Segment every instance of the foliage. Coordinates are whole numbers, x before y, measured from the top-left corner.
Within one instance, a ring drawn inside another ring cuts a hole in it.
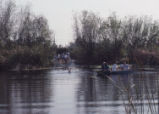
[[[16,67],[17,65],[21,65],[22,67],[26,68],[26,66],[35,67],[41,67],[48,66],[52,65],[52,61],[54,54],[56,50],[56,44],[52,43],[54,39],[53,33],[49,28],[47,21],[43,16],[37,16],[32,13],[28,10],[23,10],[19,11],[16,9],[16,5],[13,1],[8,1],[7,4],[1,5],[0,16],[0,65],[0,69],[8,69]]]
[[[159,25],[157,21],[152,21],[150,18],[146,17],[137,18],[133,17],[126,17],[123,19],[119,19],[114,13],[108,17],[104,19],[99,17],[98,15],[92,12],[84,11],[80,14],[75,16],[74,20],[74,24],[75,42],[71,43],[70,46],[71,53],[76,60],[80,63],[87,64],[98,64],[105,60],[109,63],[113,63],[127,57],[130,61],[129,62],[137,63],[136,59],[136,55],[134,56],[135,51],[139,49],[144,51],[151,52],[151,51],[156,52],[154,56],[158,59],[158,54],[159,34]],[[152,64],[154,63],[145,62],[144,60],[140,59],[145,64]],[[155,58],[155,61],[159,61],[159,60]]]

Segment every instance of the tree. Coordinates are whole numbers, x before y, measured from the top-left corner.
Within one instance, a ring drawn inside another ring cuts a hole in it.
[[[11,1],[7,2],[4,6],[2,4],[0,8],[1,9],[0,12],[0,44],[2,47],[6,46],[10,45],[8,44],[13,36],[12,37],[13,33],[14,19],[13,14],[14,16],[15,4],[15,3]],[[6,45],[7,44],[9,45]]]

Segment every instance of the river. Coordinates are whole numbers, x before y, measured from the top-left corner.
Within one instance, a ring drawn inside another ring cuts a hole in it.
[[[68,73],[68,71],[60,69],[54,69],[43,72],[35,73],[24,74],[14,73],[0,73],[0,114],[125,114],[125,105],[123,103],[127,101],[127,93],[121,93],[122,86],[126,88],[130,86],[132,96],[136,96],[136,91],[132,88],[137,88],[139,93],[146,96],[148,91],[151,90],[155,104],[158,103],[158,84],[159,78],[157,72],[144,72],[136,73],[128,75],[118,75],[110,76],[109,78],[105,78],[97,77],[95,71],[89,69],[85,69],[74,67],[71,73]],[[146,108],[143,110],[149,110]],[[135,105],[138,106],[139,104]]]

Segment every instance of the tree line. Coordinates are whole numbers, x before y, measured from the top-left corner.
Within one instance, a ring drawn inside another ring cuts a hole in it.
[[[56,50],[56,45],[54,42],[54,35],[53,31],[51,31],[48,25],[47,19],[45,17],[36,15],[30,11],[30,8],[19,8],[17,7],[15,2],[9,1],[5,1],[1,0],[0,9],[0,70],[16,68],[14,67],[18,66],[23,69],[27,67],[42,67],[49,66],[53,64],[52,60]]]
[[[114,13],[112,13],[109,17],[105,18],[102,18],[95,13],[86,11],[83,11],[83,12],[75,15],[74,18],[74,26],[73,26],[75,41],[71,43],[69,47],[72,57],[77,60],[75,61],[81,64],[99,64],[103,61],[106,61],[111,64],[115,62],[119,62],[125,59],[125,61],[129,62],[130,63],[145,65],[146,64],[153,64],[151,65],[159,64],[159,22],[150,18],[150,17],[143,16],[145,17],[126,17],[121,19]]]
[[[102,18],[95,13],[86,11],[81,12],[81,13],[74,15],[74,25],[73,27],[75,40],[67,47],[63,48],[70,51],[72,58],[76,60],[77,63],[84,64],[100,64],[103,60],[111,64],[118,61],[122,61],[124,59],[128,60],[130,63],[145,64],[159,64],[159,22],[148,17],[126,17],[121,19],[117,17],[114,13],[106,18]],[[18,8],[15,2],[9,0],[7,1],[0,0],[0,70],[16,68],[14,67],[18,66],[23,69],[25,68],[40,67],[45,67],[53,65],[53,56],[61,50],[54,42],[55,39],[54,32],[50,29],[46,18],[43,16],[36,15],[30,11],[30,8]]]

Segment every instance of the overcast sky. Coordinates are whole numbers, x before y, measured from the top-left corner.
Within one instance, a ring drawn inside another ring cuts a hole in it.
[[[39,14],[44,16],[47,18],[51,29],[54,30],[57,44],[67,45],[69,42],[73,40],[73,33],[72,29],[73,23],[73,14],[84,10],[92,11],[96,13],[99,13],[102,17],[106,17],[112,13],[112,12],[116,12],[117,15],[121,17],[134,15],[132,16],[140,16],[147,15],[153,17],[153,19],[159,19],[159,0],[15,0],[18,5],[31,5],[31,7],[32,11],[39,15]]]

